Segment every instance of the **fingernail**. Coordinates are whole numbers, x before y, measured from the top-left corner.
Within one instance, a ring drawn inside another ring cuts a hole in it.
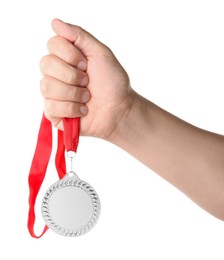
[[[80,61],[77,66],[77,68],[83,71],[86,71],[87,67],[87,63],[84,61]]]
[[[88,82],[88,78],[89,77],[85,76],[81,79],[80,86],[84,87],[87,86]]]
[[[86,91],[82,94],[82,98],[81,98],[84,103],[88,101],[90,97],[90,95],[88,91]]]
[[[80,108],[80,112],[84,115],[86,115],[88,111],[87,107],[85,106],[81,106]]]

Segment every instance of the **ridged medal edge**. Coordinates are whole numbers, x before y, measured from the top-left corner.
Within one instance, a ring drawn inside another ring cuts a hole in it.
[[[41,209],[42,211],[42,215],[48,227],[57,233],[64,236],[71,237],[79,236],[84,234],[91,230],[95,225],[97,222],[99,218],[100,212],[101,207],[99,198],[96,192],[93,187],[84,181],[83,180],[75,179],[71,177],[67,177],[67,178],[60,180],[51,186],[46,192],[43,198]],[[49,211],[49,204],[51,196],[58,190],[67,186],[74,187],[78,187],[82,189],[88,193],[92,201],[93,205],[93,212],[92,216],[89,221],[85,225],[75,229],[67,229],[56,224],[52,218]]]

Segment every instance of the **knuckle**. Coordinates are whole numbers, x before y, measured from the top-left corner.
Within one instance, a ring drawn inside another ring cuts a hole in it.
[[[109,58],[110,59],[114,57],[112,50],[107,46],[105,44],[104,47],[102,51],[102,56],[106,58],[107,60]]]
[[[75,26],[74,31],[75,29],[75,33],[77,36],[77,38],[75,42],[75,45],[79,45],[79,42],[81,42],[83,37],[83,31],[85,31],[82,27],[78,26]]]
[[[39,64],[41,72],[44,74],[46,71],[46,69],[49,64],[50,59],[50,55],[45,55],[47,56],[43,56],[41,59]]]
[[[44,114],[46,118],[50,121],[51,121],[52,117],[48,112],[46,108],[44,108]]]
[[[47,43],[47,46],[48,50],[52,50],[54,47],[57,40],[58,36],[53,36],[55,37],[50,38]]]
[[[40,82],[40,90],[43,97],[47,97],[48,90],[49,80],[47,77],[43,77]]]
[[[55,105],[53,101],[47,98],[45,98],[44,110],[46,113],[47,114],[51,117],[56,116],[56,114],[57,114]]]
[[[40,71],[43,73],[45,69],[45,57],[42,57],[40,60],[39,65]]]
[[[50,102],[49,101],[45,99],[44,106],[44,113],[46,117],[46,118],[50,120],[51,116],[52,117],[50,109],[50,103],[49,105]]]
[[[78,39],[84,30],[81,26],[76,25],[75,28],[76,34],[79,36]]]
[[[61,118],[60,117],[56,117],[52,115],[51,115],[46,111],[44,109],[44,114],[47,119],[54,125],[54,127],[58,128],[59,126],[60,121],[61,123]]]
[[[44,103],[44,112],[45,110],[48,115],[51,114],[52,107],[52,103],[49,99],[45,98]]]

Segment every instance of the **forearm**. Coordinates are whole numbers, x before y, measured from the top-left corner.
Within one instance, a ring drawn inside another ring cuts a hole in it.
[[[122,121],[117,131],[117,136],[112,142],[125,150],[179,189],[183,192],[199,205],[206,210],[220,219],[224,219],[224,138],[223,136],[208,132],[193,126],[174,116],[165,111],[154,104],[133,92],[131,99],[129,112]]]
[[[103,138],[119,146],[135,157],[186,194],[202,207],[219,218],[224,219],[224,137],[197,128],[173,116],[137,94],[133,91],[129,92],[130,82],[127,74],[111,51],[94,37],[79,27],[64,23],[57,19],[52,22],[52,27],[58,36],[52,38],[48,43],[49,54],[41,60],[41,70],[44,77],[41,83],[42,93],[45,99],[45,106],[44,111],[53,124],[63,130],[62,117],[82,117],[81,124],[81,134]],[[80,68],[80,61],[85,65]]]

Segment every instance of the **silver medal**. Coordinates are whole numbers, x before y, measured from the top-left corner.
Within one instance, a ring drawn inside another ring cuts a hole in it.
[[[84,181],[79,179],[75,172],[71,171],[66,174],[64,178],[58,181],[49,188],[46,192],[43,199],[41,208],[43,217],[48,227],[57,233],[61,235],[72,237],[79,236],[84,234],[91,230],[97,222],[100,214],[100,209],[101,207],[99,198],[94,188]]]

